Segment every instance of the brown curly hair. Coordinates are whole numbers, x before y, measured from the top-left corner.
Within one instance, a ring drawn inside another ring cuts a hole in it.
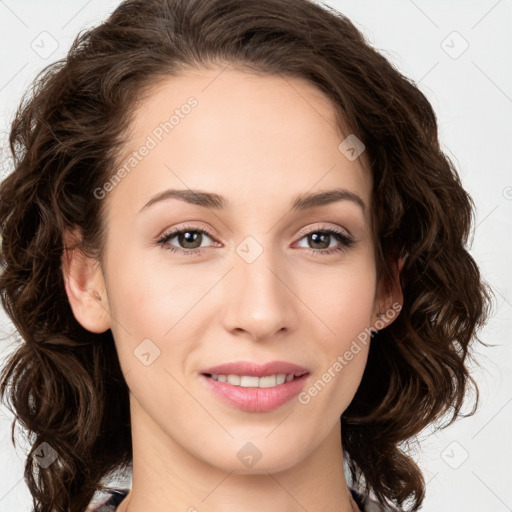
[[[451,424],[459,414],[470,382],[476,389],[475,413],[478,402],[478,387],[466,368],[472,341],[488,316],[490,292],[466,247],[473,219],[473,202],[462,186],[452,161],[440,150],[435,112],[422,92],[376,51],[346,17],[328,6],[305,0],[131,0],[123,1],[104,23],[77,36],[66,58],[45,67],[21,101],[9,134],[15,169],[0,186],[1,265],[0,290],[2,302],[22,340],[1,371],[0,396],[8,399],[16,421],[31,434],[33,442],[24,473],[37,512],[83,512],[106,475],[130,467],[132,456],[128,393],[110,330],[98,335],[87,331],[75,320],[65,291],[61,264],[64,230],[79,227],[83,235],[82,251],[102,261],[105,230],[103,205],[93,192],[111,177],[134,109],[159,79],[179,75],[181,70],[228,63],[258,72],[307,79],[331,99],[342,131],[355,134],[365,145],[373,176],[372,209],[379,274],[391,274],[390,260],[407,256],[399,279],[405,301],[397,321],[375,334],[362,380],[354,399],[341,417],[343,447],[354,483],[374,494],[380,503],[402,505],[412,499],[410,510],[417,510],[426,495],[421,469],[398,447],[452,409]],[[44,442],[60,447],[58,460],[42,471],[34,462],[33,453]]]

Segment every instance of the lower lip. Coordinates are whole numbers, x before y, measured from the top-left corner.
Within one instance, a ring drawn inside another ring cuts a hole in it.
[[[291,381],[268,388],[263,388],[245,387],[233,385],[226,382],[219,382],[203,374],[200,377],[218,397],[226,403],[239,409],[251,412],[266,412],[276,409],[284,404],[301,392],[309,375],[307,374],[295,378]]]

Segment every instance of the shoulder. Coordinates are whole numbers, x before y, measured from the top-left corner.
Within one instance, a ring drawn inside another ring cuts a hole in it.
[[[349,487],[351,493],[354,500],[362,512],[400,512],[400,510],[393,508],[385,507],[369,497],[368,495],[365,495],[357,491],[353,488]]]
[[[86,512],[114,512],[118,506],[128,493],[130,489],[126,488],[111,488],[107,491],[96,494],[86,510]]]

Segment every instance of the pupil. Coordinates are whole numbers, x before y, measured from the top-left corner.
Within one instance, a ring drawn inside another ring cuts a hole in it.
[[[330,235],[325,233],[312,233],[314,234],[310,235],[313,242],[314,243],[318,243],[318,242],[322,245],[324,246],[320,247],[313,247],[316,248],[322,248],[320,249],[328,248],[329,244],[329,240]]]
[[[198,232],[185,232],[178,236],[180,237],[179,238],[180,244],[184,245],[184,247],[189,248],[196,248],[200,246],[201,242],[200,238],[202,234]],[[192,244],[197,243],[197,238],[199,238],[199,245],[194,246],[192,247],[188,247],[190,246],[186,244]]]

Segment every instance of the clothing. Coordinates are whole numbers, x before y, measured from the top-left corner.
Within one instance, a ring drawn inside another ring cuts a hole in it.
[[[128,493],[130,489],[126,488],[112,488],[106,493],[101,493],[100,495],[96,495],[91,502],[85,512],[112,512],[116,511],[118,506]]]
[[[91,503],[85,512],[115,512],[118,506],[128,493],[130,489],[122,488],[114,489],[113,487],[108,493],[101,498],[99,502],[95,500],[95,504]],[[386,512],[386,510],[377,502],[364,495],[359,493],[353,489],[349,488],[354,499],[360,509],[364,512]],[[390,512],[400,512],[396,510]]]

